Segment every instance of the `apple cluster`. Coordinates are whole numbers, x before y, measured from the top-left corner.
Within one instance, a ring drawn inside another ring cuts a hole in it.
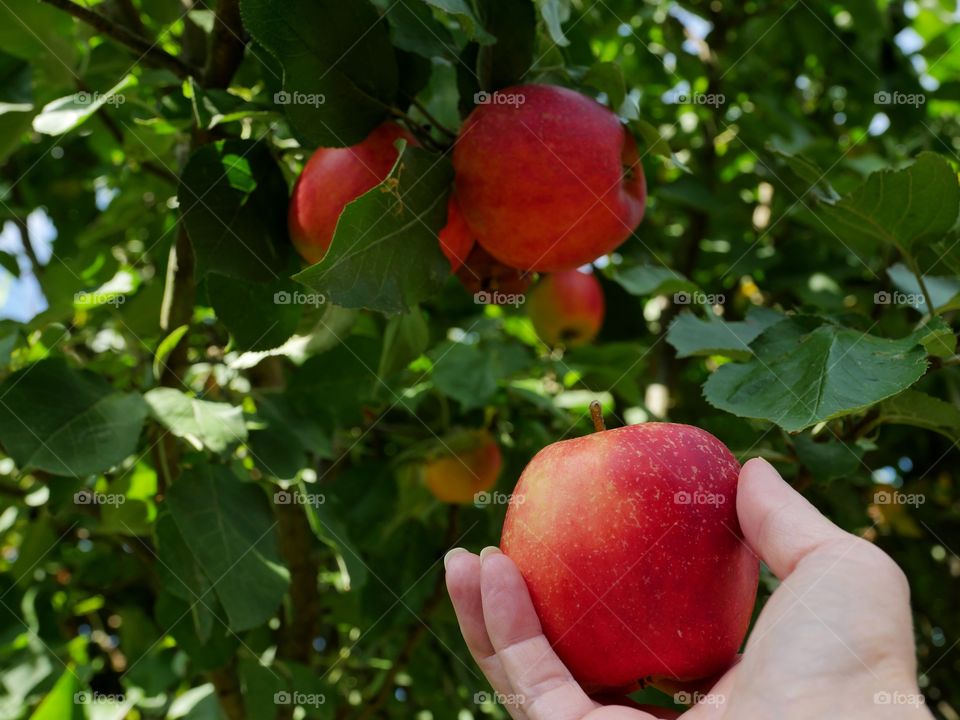
[[[604,312],[603,291],[594,276],[576,270],[615,249],[630,236],[644,215],[647,185],[634,140],[616,115],[598,102],[573,90],[551,85],[526,84],[483,95],[460,129],[451,154],[456,178],[448,201],[446,226],[438,233],[439,245],[461,283],[476,296],[491,298],[523,296],[537,273],[542,276],[528,303],[530,317],[541,339],[550,346],[574,346],[592,341],[601,328]],[[339,217],[347,204],[384,181],[397,159],[397,139],[416,144],[416,139],[396,123],[386,121],[359,144],[345,148],[319,148],[308,161],[295,186],[289,209],[289,226],[292,242],[306,262],[319,263],[330,247]]]

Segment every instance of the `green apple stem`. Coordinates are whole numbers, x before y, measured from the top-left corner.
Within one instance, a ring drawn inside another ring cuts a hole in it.
[[[592,400],[589,406],[590,412],[594,427],[595,432],[601,432],[606,430],[606,429],[602,414],[602,408],[600,402],[596,400]]]

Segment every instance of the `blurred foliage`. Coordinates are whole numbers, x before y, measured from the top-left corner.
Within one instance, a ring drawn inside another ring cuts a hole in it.
[[[0,322],[0,547],[0,718],[290,718],[395,718],[504,717],[503,709],[474,701],[487,687],[466,652],[442,588],[441,556],[455,542],[475,549],[498,542],[505,497],[530,456],[550,442],[589,431],[587,404],[600,398],[611,424],[663,419],[700,425],[725,441],[741,459],[762,454],[837,523],[876,542],[901,563],[912,583],[921,688],[939,718],[959,715],[960,545],[955,444],[960,437],[960,381],[954,324],[960,303],[960,253],[957,249],[960,37],[955,5],[936,0],[821,2],[614,0],[252,0],[186,3],[112,0],[91,4],[7,0],[0,5],[0,292],[8,319]],[[597,263],[609,311],[599,340],[567,354],[541,345],[521,307],[480,306],[446,271],[435,243],[452,174],[443,151],[477,96],[522,80],[572,86],[608,104],[629,123],[643,150],[650,195],[645,221],[617,253]],[[376,189],[348,209],[363,250],[301,270],[285,234],[287,191],[314,146],[354,144],[386,117],[401,118],[421,141],[405,155],[406,172],[387,181],[417,225],[407,236],[404,216],[378,224],[392,198]],[[438,504],[419,481],[418,466],[453,429],[488,427],[504,449],[505,465],[493,502],[455,509]]]

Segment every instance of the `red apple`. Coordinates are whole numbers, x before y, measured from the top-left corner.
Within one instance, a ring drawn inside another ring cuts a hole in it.
[[[691,425],[652,423],[615,429],[552,444],[537,454],[525,469],[510,501],[500,546],[521,570],[547,638],[579,682],[607,688],[627,686],[643,679],[670,678],[689,680],[711,676],[726,669],[733,661],[746,633],[754,604],[759,570],[758,560],[743,542],[735,508],[739,465],[727,448],[712,435]]]
[[[449,503],[474,503],[477,494],[492,489],[496,484],[502,465],[502,457],[500,449],[493,437],[486,430],[468,431],[446,438],[442,454],[428,461],[424,468],[424,480],[428,488],[439,501]]]
[[[393,122],[384,122],[359,144],[344,148],[320,148],[312,155],[295,184],[289,206],[288,225],[293,244],[302,257],[312,264],[320,261],[330,246],[338,220],[347,204],[382,182],[387,176],[397,160],[398,152],[394,144],[400,137],[415,145],[415,139],[403,128]]]
[[[491,256],[481,245],[475,244],[466,261],[456,272],[457,277],[465,288],[476,296],[477,301],[483,304],[518,304],[523,301],[522,297],[532,281],[532,275],[528,272],[504,265]]]
[[[604,295],[600,284],[594,275],[572,270],[548,275],[538,283],[528,297],[527,310],[537,333],[546,345],[576,347],[589,343],[596,337],[602,325],[605,311]]]
[[[467,225],[461,210],[455,194],[451,192],[448,201],[446,225],[438,234],[441,249],[451,264],[451,268],[455,272],[464,264],[475,244],[475,237]]]
[[[646,195],[645,179],[633,139],[613,112],[586,96],[560,87],[534,84],[515,86],[492,94],[466,118],[455,145],[453,156],[458,197],[467,221],[481,245],[503,264],[525,270],[552,271],[575,269],[615,249],[632,233],[643,217]]]

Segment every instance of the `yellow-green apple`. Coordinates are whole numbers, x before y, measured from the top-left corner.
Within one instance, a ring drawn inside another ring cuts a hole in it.
[[[494,438],[485,430],[461,432],[446,438],[440,454],[428,460],[423,469],[423,475],[426,486],[440,501],[448,503],[474,503],[478,493],[486,492],[495,486],[502,467],[502,457],[500,449]]]
[[[365,139],[357,145],[343,148],[321,148],[315,151],[306,164],[294,187],[288,213],[288,227],[293,244],[301,256],[311,264],[319,262],[326,253],[332,241],[338,220],[347,204],[382,182],[387,176],[399,157],[395,142],[402,138],[415,145],[415,139],[403,128],[393,122],[385,122],[379,126]]]
[[[525,270],[552,271],[575,269],[618,247],[642,220],[646,198],[646,183],[634,140],[613,112],[581,93],[556,86],[530,84],[511,87],[492,94],[465,119],[454,148],[455,185],[462,210],[479,243],[503,264]]]
[[[547,345],[556,346],[576,347],[589,343],[596,337],[603,323],[605,308],[604,293],[595,275],[573,270],[546,275],[530,292],[526,308],[538,335]]]
[[[455,272],[462,266],[467,259],[475,243],[475,237],[467,225],[454,192],[451,192],[448,200],[446,224],[438,234],[439,241],[441,249],[451,265],[451,269]]]
[[[689,680],[713,676],[731,665],[746,633],[754,604],[759,571],[758,560],[744,543],[735,510],[739,465],[728,449],[714,436],[693,426],[667,423],[650,423],[614,429],[552,444],[540,451],[524,470],[510,501],[500,546],[521,570],[548,640],[579,682],[595,687],[618,688],[646,680],[670,679]]]

